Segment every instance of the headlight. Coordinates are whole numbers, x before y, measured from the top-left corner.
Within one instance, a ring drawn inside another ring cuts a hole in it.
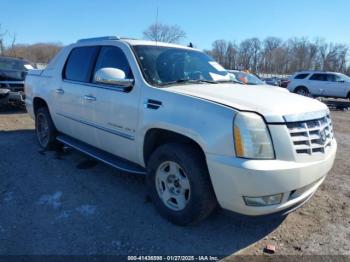
[[[248,112],[242,112],[237,114],[234,120],[234,136],[236,156],[241,158],[260,159],[274,159],[275,157],[272,143],[270,135],[267,127],[262,117],[257,114]]]

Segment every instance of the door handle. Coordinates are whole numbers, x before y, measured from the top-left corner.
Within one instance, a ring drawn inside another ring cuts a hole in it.
[[[64,90],[62,89],[57,89],[55,90],[56,94],[64,94]]]
[[[92,101],[96,101],[96,98],[94,96],[88,95],[86,95],[82,98],[84,98],[84,100]]]

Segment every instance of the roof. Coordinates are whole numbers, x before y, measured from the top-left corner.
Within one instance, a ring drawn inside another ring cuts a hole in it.
[[[322,74],[327,73],[338,74],[338,72],[325,71],[317,70],[305,70],[301,71],[298,71],[294,74],[298,74],[309,73],[307,74],[314,73],[324,73]]]
[[[77,43],[100,42],[98,41],[121,41],[133,46],[141,45],[152,46],[156,46],[169,47],[186,49],[193,50],[197,50],[197,49],[189,47],[176,44],[168,43],[153,41],[134,39],[125,37],[111,36],[104,36],[102,37],[98,37],[82,39],[78,40]]]
[[[121,41],[123,41],[133,46],[140,45],[158,46],[166,47],[181,48],[193,50],[194,48],[189,47],[176,44],[160,42],[144,40],[126,39],[121,39]]]

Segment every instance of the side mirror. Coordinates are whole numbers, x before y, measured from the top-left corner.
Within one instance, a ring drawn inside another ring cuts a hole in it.
[[[97,71],[94,76],[94,82],[97,83],[109,85],[114,85],[123,87],[127,88],[133,86],[134,80],[132,79],[126,79],[125,76],[126,78],[125,72],[119,69],[105,67],[107,68],[102,68]]]

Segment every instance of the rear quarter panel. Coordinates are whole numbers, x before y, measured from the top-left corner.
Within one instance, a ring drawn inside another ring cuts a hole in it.
[[[30,115],[33,119],[35,118],[34,113],[33,106],[33,102],[35,98],[40,98],[44,100],[47,104],[52,117],[54,124],[55,122],[55,117],[52,111],[55,109],[52,106],[52,93],[55,89],[59,87],[61,82],[61,71],[63,67],[67,54],[69,46],[64,48],[55,56],[44,70],[30,70],[25,80],[25,91],[26,97],[25,101],[27,110]]]

